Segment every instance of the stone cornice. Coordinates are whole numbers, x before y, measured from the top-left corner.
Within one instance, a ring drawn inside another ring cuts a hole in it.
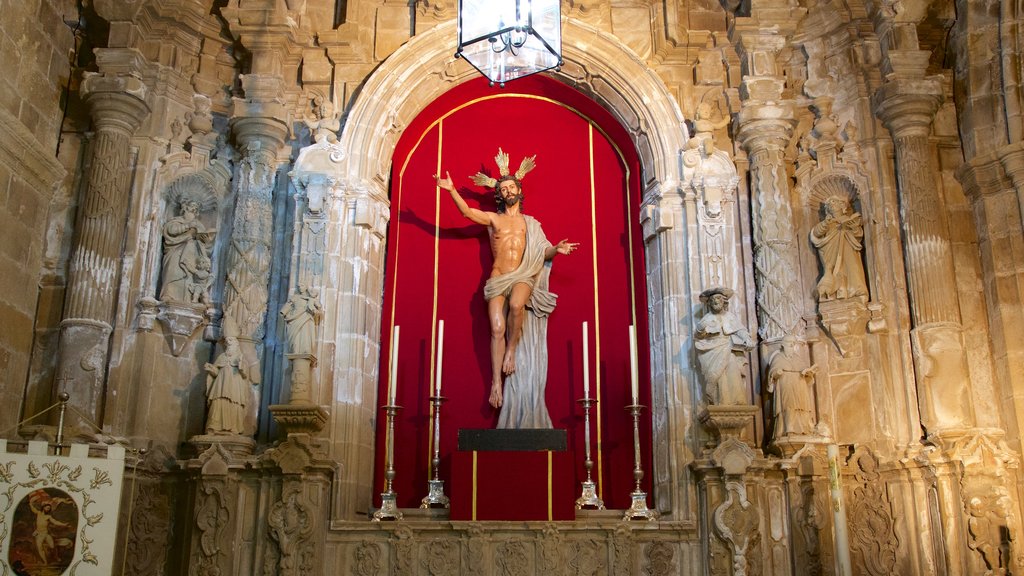
[[[4,108],[0,108],[0,162],[6,165],[32,188],[50,191],[43,197],[49,199],[65,176],[66,170],[55,157],[54,150],[43,148],[33,134],[15,117]]]

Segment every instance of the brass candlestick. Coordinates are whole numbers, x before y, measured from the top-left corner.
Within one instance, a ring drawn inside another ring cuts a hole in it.
[[[639,430],[639,415],[644,407],[634,398],[634,403],[624,408],[631,413],[633,420],[634,442],[634,459],[635,463],[633,474],[636,486],[631,494],[631,507],[624,513],[623,520],[644,520],[653,521],[658,519],[658,512],[647,507],[646,494],[641,488],[641,481],[644,475],[641,465]]]
[[[592,481],[591,474],[593,466],[593,461],[591,457],[590,436],[590,408],[597,403],[597,400],[586,397],[576,401],[584,407],[585,419],[585,459],[584,463],[587,475],[586,480],[581,483],[582,490],[581,495],[575,502],[575,508],[578,510],[586,508],[591,509],[604,510],[605,506],[602,499],[597,496],[596,489],[596,484]]]
[[[420,508],[450,508],[450,500],[444,493],[444,482],[439,477],[440,455],[439,451],[440,431],[440,413],[441,405],[448,399],[439,395],[429,397],[433,410],[433,457],[431,461],[432,469],[432,479],[428,479],[428,495],[422,499]]]
[[[382,406],[386,412],[387,425],[386,432],[386,456],[385,489],[381,495],[382,501],[381,508],[374,512],[372,519],[373,522],[399,520],[403,519],[403,513],[397,508],[396,501],[397,494],[393,491],[393,481],[396,475],[394,467],[394,419],[397,412],[402,407],[392,404]]]

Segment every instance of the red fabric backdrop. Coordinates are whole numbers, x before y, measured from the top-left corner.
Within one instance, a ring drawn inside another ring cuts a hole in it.
[[[546,399],[554,427],[567,430],[576,475],[560,475],[552,481],[573,486],[571,490],[553,490],[556,519],[569,515],[585,474],[582,410],[575,401],[583,396],[581,323],[590,322],[590,395],[599,397],[598,413],[592,415],[593,478],[608,508],[627,508],[633,484],[632,423],[623,407],[630,403],[628,326],[638,323],[641,403],[650,405],[644,269],[639,217],[639,165],[629,136],[605,110],[575,90],[543,76],[531,76],[509,84],[505,89],[489,88],[484,80],[459,85],[426,108],[404,132],[393,158],[391,189],[392,206],[382,324],[379,404],[386,403],[392,328],[400,325],[396,403],[404,408],[396,419],[395,485],[399,507],[416,507],[426,492],[432,447],[429,399],[434,384],[437,320],[445,320],[442,394],[449,399],[442,408],[441,475],[449,488],[458,428],[493,428],[498,414],[487,403],[490,382],[489,329],[482,289],[492,263],[486,228],[463,219],[446,191],[436,189],[432,174],[448,171],[469,205],[494,211],[493,192],[474,186],[468,177],[480,170],[496,176],[494,157],[499,147],[509,154],[513,172],[523,157],[536,154],[538,167],[525,177],[523,212],[538,218],[551,242],[567,238],[581,245],[571,256],[556,256],[551,276],[551,289],[560,298],[548,325],[549,367]],[[646,491],[651,471],[649,411],[644,412],[641,434]],[[382,410],[377,428],[376,486],[383,490],[384,431]],[[469,494],[448,494],[455,498],[468,498]]]

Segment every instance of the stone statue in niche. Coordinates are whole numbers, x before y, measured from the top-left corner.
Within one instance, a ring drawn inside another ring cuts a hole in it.
[[[722,287],[716,287],[704,291],[700,296],[700,301],[708,310],[698,323],[695,338],[699,369],[705,385],[705,398],[708,404],[719,405],[750,405],[746,380],[747,354],[755,345],[749,333],[735,314],[729,311],[729,301],[733,294],[732,290]]]
[[[319,290],[300,283],[297,291],[293,293],[280,312],[286,324],[287,338],[286,357],[292,362],[291,395],[291,402],[309,400],[309,387],[311,380],[311,369],[316,366],[315,348],[317,328],[323,316],[323,310],[319,300]]]
[[[818,283],[816,291],[820,302],[839,299],[856,298],[866,300],[868,294],[861,257],[863,232],[861,214],[852,211],[849,198],[842,195],[836,195],[827,199],[824,205],[826,217],[811,230],[810,238],[818,253],[823,269],[823,274]]]
[[[726,114],[716,119],[710,103],[703,101],[698,104],[693,123],[694,127],[694,134],[687,143],[688,149],[699,149],[704,158],[710,157],[715,151],[713,136],[714,131],[721,129],[728,125],[730,120]]]
[[[245,433],[249,405],[252,400],[251,382],[247,365],[236,337],[228,335],[224,339],[225,349],[214,362],[206,364],[207,381],[206,385],[208,412],[205,430],[207,434],[230,434],[241,435]]]
[[[783,339],[779,350],[773,353],[768,363],[767,378],[767,391],[773,395],[774,415],[774,435],[776,439],[793,435],[807,435],[813,432],[815,424],[812,388],[817,366],[805,367],[799,349],[801,342],[793,335],[786,335]]]
[[[198,201],[186,198],[181,201],[181,214],[168,220],[163,227],[163,248],[162,275],[163,281],[160,294],[161,301],[183,304],[209,304],[209,289],[212,279],[210,271],[212,264],[210,257],[216,230],[207,230],[199,219],[200,205]]]
[[[303,121],[310,131],[314,140],[318,144],[328,143],[333,144],[337,142],[337,133],[340,128],[340,114],[335,110],[332,102],[321,94],[315,94],[311,97],[310,102],[313,114],[304,116]]]

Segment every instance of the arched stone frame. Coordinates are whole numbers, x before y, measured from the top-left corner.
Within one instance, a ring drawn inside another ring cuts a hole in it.
[[[375,261],[365,263],[360,286],[363,293],[345,295],[339,286],[353,284],[339,274],[325,275],[325,301],[340,311],[352,303],[341,300],[353,296],[365,305],[365,312],[329,315],[324,327],[325,345],[338,347],[333,370],[322,370],[322,399],[330,403],[331,419],[328,430],[331,458],[340,462],[347,472],[338,487],[340,506],[333,511],[335,520],[351,519],[368,509],[377,491],[373,483],[373,424],[378,415],[376,399],[384,264],[383,229],[387,222],[389,181],[393,151],[405,127],[432,101],[455,86],[477,77],[477,71],[452,56],[457,24],[452,20],[413,38],[393,54],[366,80],[356,97],[339,140],[346,153],[340,169],[342,186],[336,192],[341,209],[332,211],[331,233],[330,250],[337,250],[338,242],[372,242]],[[680,155],[688,138],[679,106],[661,79],[647,65],[613,36],[573,20],[563,20],[563,67],[549,75],[596,100],[626,128],[639,154],[643,192],[641,215],[645,241],[651,351],[652,416],[654,420],[654,463],[643,463],[655,486],[656,507],[673,519],[694,519],[695,493],[687,488],[688,464],[697,447],[697,434],[692,431],[695,387],[687,347],[691,305],[689,279],[686,269],[686,234],[681,190]],[[354,365],[342,363],[344,342],[361,345],[367,353]],[[333,302],[327,299],[330,292],[338,295]]]

